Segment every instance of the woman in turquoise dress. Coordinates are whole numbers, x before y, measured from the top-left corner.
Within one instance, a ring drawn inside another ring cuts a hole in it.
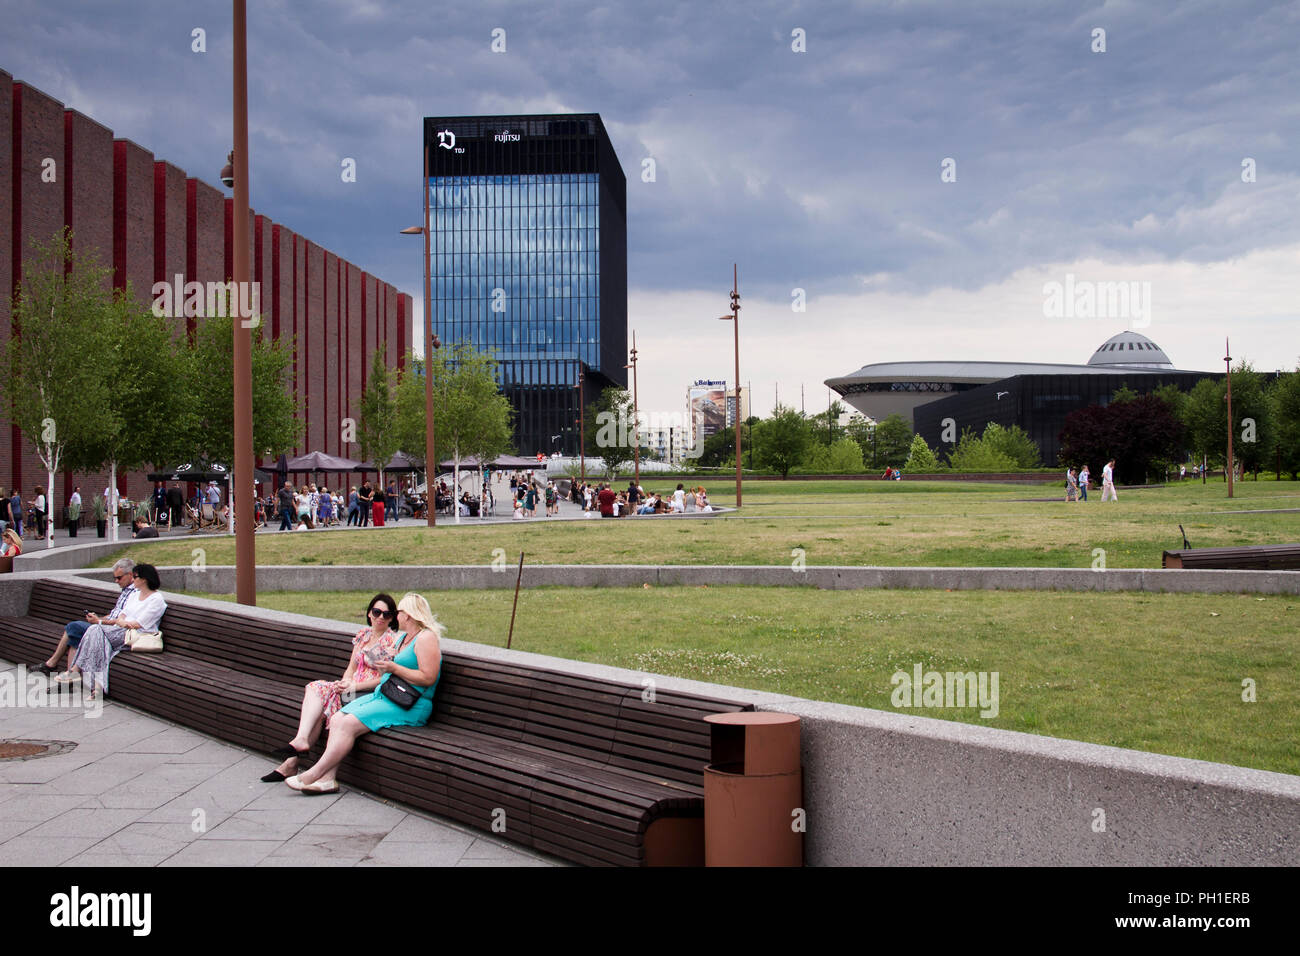
[[[431,717],[433,698],[440,675],[442,626],[435,619],[427,601],[419,594],[409,593],[398,603],[397,628],[408,636],[393,659],[380,661],[375,668],[386,675],[375,691],[349,703],[330,719],[328,741],[322,759],[306,772],[285,779],[288,786],[305,794],[325,794],[339,792],[336,776],[337,767],[350,751],[359,736],[393,726],[421,726]],[[404,709],[382,693],[383,687],[394,675],[412,685],[420,695],[412,707]]]

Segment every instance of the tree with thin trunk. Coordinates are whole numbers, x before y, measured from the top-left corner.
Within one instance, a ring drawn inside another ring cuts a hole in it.
[[[13,302],[13,332],[9,345],[3,385],[12,420],[31,444],[46,470],[47,527],[46,546],[52,548],[54,476],[60,469],[88,470],[100,435],[117,427],[118,415],[113,399],[112,384],[99,361],[110,346],[114,296],[107,283],[108,270],[99,266],[93,256],[73,255],[70,231],[43,244],[33,243],[35,259],[24,271],[23,283]]]
[[[379,474],[377,493],[384,495],[384,468],[400,448],[400,434],[396,425],[393,377],[386,365],[383,351],[376,349],[372,357],[372,365],[366,387],[361,395],[358,428],[358,441],[362,458],[366,462],[372,461]]]

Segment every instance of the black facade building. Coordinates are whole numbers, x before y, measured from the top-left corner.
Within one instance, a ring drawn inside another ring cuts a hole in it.
[[[1146,394],[1164,385],[1173,384],[1183,391],[1190,391],[1200,379],[1219,377],[1211,373],[1167,370],[1155,371],[1129,369],[1111,374],[1022,374],[966,390],[916,407],[913,412],[914,429],[933,448],[951,446],[943,439],[946,419],[952,419],[955,427],[951,433],[959,437],[966,428],[980,435],[988,423],[995,422],[1005,427],[1020,426],[1038,444],[1044,465],[1057,464],[1060,451],[1060,432],[1069,413],[1092,405],[1107,406],[1113,394],[1124,386],[1140,394]]]
[[[522,455],[579,452],[579,379],[588,405],[607,386],[627,387],[627,301],[626,178],[598,114],[430,117],[423,122],[428,153],[433,330],[447,347],[463,343],[495,354],[502,389],[516,411],[515,448]]]

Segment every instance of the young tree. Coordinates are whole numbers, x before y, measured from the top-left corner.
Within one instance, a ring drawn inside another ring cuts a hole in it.
[[[412,461],[425,469],[426,488],[429,472],[426,456],[426,402],[423,359],[415,357],[413,353],[408,351],[403,369],[399,372],[393,394],[393,422],[394,440],[398,449],[405,453]],[[435,421],[435,438],[437,429]]]
[[[907,472],[926,473],[934,472],[938,468],[938,463],[934,453],[920,434],[916,434],[913,439],[908,458],[904,467]]]
[[[875,450],[873,469],[884,465],[899,466],[904,463],[910,451],[913,431],[910,423],[900,414],[891,414],[877,425],[874,441]]]
[[[115,487],[119,470],[129,471],[150,464],[160,468],[175,464],[186,452],[186,437],[192,431],[195,412],[189,391],[185,387],[186,358],[183,347],[175,341],[167,319],[135,305],[130,288],[114,299],[105,330],[109,340],[97,365],[112,385],[115,421],[100,434],[96,447],[96,462],[86,470],[97,470],[107,464],[110,475],[109,487]],[[118,539],[118,521],[110,522],[112,541]]]
[[[605,464],[606,475],[611,481],[617,474],[619,469],[633,461],[636,444],[639,440],[631,394],[625,390],[611,387],[602,391],[594,404],[585,410],[586,440],[588,449],[597,448]]]
[[[1023,429],[1016,425],[1006,428],[995,422],[988,422],[986,426],[981,440],[996,453],[1010,460],[1013,464],[1013,468],[1030,469],[1038,467],[1040,459],[1040,451],[1037,445]]]
[[[233,317],[207,317],[197,326],[193,342],[188,351],[187,387],[195,409],[186,445],[189,450],[185,456],[197,462],[231,464],[234,452],[233,349]],[[254,452],[266,456],[277,455],[293,447],[302,433],[302,425],[295,419],[297,405],[287,386],[291,362],[290,351],[264,334],[265,325],[252,329],[252,395]]]
[[[358,428],[358,441],[362,461],[373,462],[378,472],[380,493],[384,487],[384,468],[400,448],[398,427],[396,422],[393,377],[386,364],[383,351],[376,349],[372,357],[372,365],[366,387],[361,395]]]
[[[790,471],[802,462],[812,440],[807,421],[793,408],[777,405],[770,417],[754,428],[758,459],[764,467],[770,467],[781,473],[783,480],[787,478]]]
[[[1226,459],[1227,414],[1225,398],[1226,387],[1223,381],[1206,377],[1195,384],[1188,395],[1184,408],[1184,419],[1187,437],[1197,460],[1214,464],[1220,463]]]
[[[468,458],[477,458],[482,465],[510,449],[513,410],[497,384],[495,359],[466,345],[459,345],[451,350],[437,350],[428,368],[433,376],[435,441],[438,448],[446,448],[453,460],[454,478],[453,488],[459,488],[459,463]],[[461,516],[456,508],[456,522]]]
[[[33,246],[36,255],[13,302],[13,333],[9,343],[4,384],[13,422],[33,446],[46,471],[47,514],[52,515],[54,474],[62,468],[87,469],[100,435],[117,425],[113,385],[98,362],[111,346],[113,297],[106,284],[107,269],[100,268],[93,258],[73,255],[67,233]],[[53,520],[47,523],[46,546],[52,547]]]

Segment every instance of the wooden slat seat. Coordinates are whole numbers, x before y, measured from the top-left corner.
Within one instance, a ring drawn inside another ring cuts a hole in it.
[[[1222,569],[1245,570],[1300,570],[1300,544],[1287,544],[1283,545],[1247,546],[1220,548],[1204,548],[1164,551],[1162,555],[1162,567],[1169,569]]]
[[[660,862],[702,862],[703,767],[709,760],[708,714],[753,709],[745,703],[659,690],[647,701],[640,686],[445,652],[433,716],[427,727],[392,728],[362,737],[338,773],[343,782],[573,861],[596,865],[642,865]],[[347,665],[352,635],[343,627],[294,629],[246,610],[201,608],[173,598],[162,624],[166,649],[162,655],[121,653],[112,664],[112,699],[264,753],[284,744],[296,729],[304,685],[314,679],[335,679]],[[30,663],[47,658],[64,623],[82,619],[87,608],[103,614],[111,606],[112,592],[72,580],[36,581],[25,617],[0,618],[0,657]]]

